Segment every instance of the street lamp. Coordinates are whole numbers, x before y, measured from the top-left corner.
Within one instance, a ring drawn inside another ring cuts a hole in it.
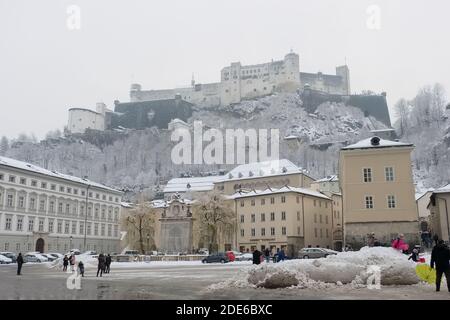
[[[70,236],[70,249],[72,249],[72,244],[73,236]]]
[[[150,236],[151,235],[147,234],[147,250],[150,251],[150,247],[149,242]]]

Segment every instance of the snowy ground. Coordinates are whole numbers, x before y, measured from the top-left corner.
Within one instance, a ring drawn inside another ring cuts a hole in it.
[[[445,291],[438,293],[434,292],[434,286],[419,281],[414,274],[415,264],[402,255],[388,248],[373,248],[369,250],[364,249],[359,252],[348,252],[324,259],[296,260],[254,266],[249,262],[238,262],[223,264],[203,264],[199,261],[189,262],[159,262],[115,263],[111,265],[112,273],[96,278],[96,260],[90,257],[78,256],[78,260],[84,260],[86,267],[86,274],[82,281],[80,290],[69,290],[66,285],[67,279],[72,273],[63,273],[55,263],[25,264],[22,277],[15,276],[15,265],[1,265],[0,270],[0,299],[450,299],[450,294]],[[364,282],[368,265],[380,265],[382,285],[379,289],[368,289]]]

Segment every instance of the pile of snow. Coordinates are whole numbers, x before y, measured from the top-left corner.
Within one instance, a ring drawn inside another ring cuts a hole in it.
[[[227,287],[244,287],[281,288],[290,287],[323,289],[329,287],[347,285],[356,288],[363,287],[367,284],[367,280],[373,273],[369,270],[368,266],[377,266],[381,270],[381,285],[409,285],[418,283],[419,279],[415,272],[415,263],[409,260],[407,256],[391,248],[379,247],[364,247],[360,251],[339,253],[325,258],[310,260],[291,260],[276,264],[266,263],[248,269],[246,273],[240,274],[220,284],[209,287],[213,289]]]

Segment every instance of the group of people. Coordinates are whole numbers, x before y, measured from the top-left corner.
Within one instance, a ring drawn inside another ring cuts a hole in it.
[[[105,256],[104,254],[100,254],[98,258],[98,262],[97,277],[98,277],[100,273],[100,277],[102,277],[102,274],[105,273],[110,273],[110,267],[112,259],[111,258],[110,254],[109,254]]]
[[[75,254],[71,254],[69,257],[66,255],[64,256],[63,261],[63,271],[67,271],[67,268],[70,263],[71,269],[72,273],[73,272],[75,271],[75,267],[76,261]],[[83,268],[83,273],[84,271],[84,266]],[[81,260],[80,263],[82,263]]]
[[[281,262],[279,261],[284,261],[286,258],[286,256],[283,248],[277,248],[277,249],[276,253],[272,256],[272,251],[268,248],[266,248],[263,253],[257,249],[256,248],[253,252],[253,264],[257,264],[259,265],[264,259],[268,264],[272,258],[274,263]]]

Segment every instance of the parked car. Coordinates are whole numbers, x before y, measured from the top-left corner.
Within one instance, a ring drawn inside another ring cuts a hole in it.
[[[253,254],[251,253],[244,253],[242,254],[241,254],[237,256],[236,257],[236,261],[252,261],[253,259]]]
[[[31,252],[24,254],[24,258],[25,262],[47,262],[48,260],[49,259],[43,256],[39,253]]]
[[[127,250],[122,254],[124,255],[128,255],[135,256],[139,255],[139,251],[135,250]]]
[[[59,253],[48,253],[58,259],[61,258],[62,258],[65,256]]]
[[[236,257],[233,251],[227,251],[226,254],[228,257],[230,262],[231,262],[235,261]]]
[[[322,248],[304,248],[299,251],[298,256],[300,258],[306,259],[313,258],[324,258],[330,255],[338,254],[336,253],[338,252],[334,253],[333,250]]]
[[[12,263],[12,259],[0,254],[0,264],[8,264]]]
[[[199,249],[199,254],[209,255],[209,250],[206,248],[203,248]]]
[[[69,254],[80,255],[81,253],[82,252],[78,249],[71,249],[69,252]]]
[[[40,255],[47,258],[49,262],[50,261],[51,262],[57,259],[57,258],[50,254],[41,253]]]
[[[97,252],[95,251],[90,250],[83,253],[85,255],[89,255],[94,256],[92,255],[97,255]]]
[[[16,263],[17,257],[15,253],[11,252],[0,252],[0,255],[4,256],[11,259],[12,261],[12,263]]]
[[[222,252],[222,253],[211,254],[202,260],[203,263],[225,263],[230,261],[230,260],[227,254]]]

